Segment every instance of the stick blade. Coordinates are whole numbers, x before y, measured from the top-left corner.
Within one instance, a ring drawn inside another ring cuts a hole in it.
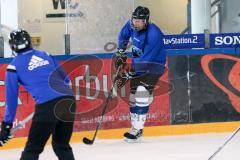
[[[92,145],[93,143],[93,141],[85,137],[83,139],[83,143],[88,145]]]

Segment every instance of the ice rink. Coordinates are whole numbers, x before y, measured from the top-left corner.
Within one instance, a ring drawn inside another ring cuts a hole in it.
[[[148,137],[143,137],[140,143],[127,143],[122,140],[96,140],[94,144],[90,146],[86,145],[82,143],[78,144],[72,144],[76,160],[140,160],[208,160],[211,155],[234,133],[213,133],[209,134],[204,134],[177,136]],[[238,160],[240,156],[240,132],[234,136],[234,138],[211,160]],[[13,149],[15,150],[0,151],[0,160],[18,160],[20,156],[22,149]],[[51,148],[51,146],[47,146],[44,151],[40,156],[40,160],[57,160]]]

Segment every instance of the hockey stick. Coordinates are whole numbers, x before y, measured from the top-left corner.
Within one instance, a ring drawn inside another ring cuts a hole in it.
[[[92,139],[90,139],[86,137],[83,138],[83,143],[88,145],[92,145],[94,142],[96,138],[98,131],[100,128],[102,123],[103,117],[105,113],[109,102],[112,97],[114,86],[115,88],[116,76],[113,81],[113,83],[109,94],[106,101],[105,105],[103,109],[103,111],[101,115],[101,117],[97,125],[94,135]],[[116,74],[117,76],[120,70],[121,66],[119,66],[117,70]]]
[[[231,136],[231,137],[226,140],[225,143],[216,150],[213,155],[212,154],[208,160],[212,160],[216,155],[217,153],[221,151],[232,138],[239,132],[240,128],[238,128]]]
[[[29,115],[24,119],[18,123],[15,127],[11,129],[11,134],[13,134],[19,129],[33,118],[34,114],[34,112]]]

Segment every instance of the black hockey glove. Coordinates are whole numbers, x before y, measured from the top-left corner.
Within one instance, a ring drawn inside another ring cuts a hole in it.
[[[0,147],[2,147],[6,142],[7,144],[7,141],[13,137],[11,134],[11,129],[13,125],[12,124],[12,123],[7,124],[7,123],[3,121],[1,125],[0,138]]]
[[[127,59],[127,56],[124,50],[123,49],[119,49],[115,54],[115,68],[118,69],[120,65],[121,66],[124,67],[126,63]]]
[[[128,81],[134,77],[135,73],[136,72],[133,72],[129,71],[131,72],[123,71],[122,73],[118,74],[116,78],[116,82],[115,82],[117,86],[119,89],[123,87]]]

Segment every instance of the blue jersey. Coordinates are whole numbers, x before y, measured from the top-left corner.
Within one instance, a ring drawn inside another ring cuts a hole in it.
[[[54,60],[52,56],[48,55],[46,52],[40,51],[33,49],[29,50],[19,54],[14,58],[12,62],[8,65],[6,75],[6,111],[4,121],[8,123],[13,122],[15,117],[18,99],[18,94],[19,84],[23,85],[26,90],[31,94],[37,105],[51,100],[60,97],[69,95],[72,96],[73,92],[69,85],[70,80],[66,74],[61,68],[58,63]]]
[[[133,54],[132,65],[133,69],[138,73],[144,73],[149,72],[155,74],[162,74],[164,71],[166,60],[166,51],[163,46],[163,34],[161,31],[155,24],[149,23],[146,29],[139,31],[134,30],[132,27],[131,20],[129,20],[123,27],[120,32],[119,34],[118,41],[118,47],[125,50],[127,47],[128,42],[131,37],[132,45],[132,56]]]

